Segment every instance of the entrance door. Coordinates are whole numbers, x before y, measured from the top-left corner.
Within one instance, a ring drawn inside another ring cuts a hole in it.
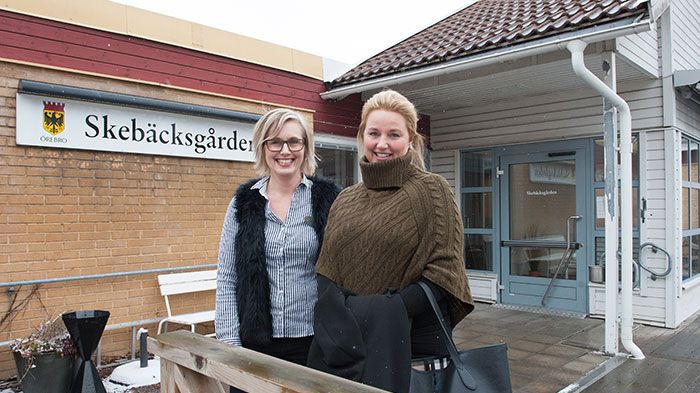
[[[586,313],[586,248],[582,242],[585,231],[584,219],[585,183],[585,148],[576,149],[571,146],[551,145],[547,150],[533,153],[510,153],[504,149],[499,156],[501,231],[501,278],[503,286],[501,301],[506,304],[551,308]]]

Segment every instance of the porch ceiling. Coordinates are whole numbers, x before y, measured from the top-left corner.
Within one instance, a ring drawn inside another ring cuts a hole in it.
[[[555,59],[545,62],[537,62],[530,60],[523,61],[499,72],[493,68],[464,72],[398,85],[393,88],[405,95],[415,104],[420,113],[434,115],[455,109],[477,106],[529,96],[535,96],[575,89],[588,89],[589,87],[573,72],[570,59],[566,56],[567,52],[558,54]],[[617,77],[618,85],[626,80],[647,79],[647,76],[618,57],[617,62]],[[586,64],[597,76],[602,77],[602,54],[591,54],[586,56]],[[375,92],[364,93],[369,96]]]

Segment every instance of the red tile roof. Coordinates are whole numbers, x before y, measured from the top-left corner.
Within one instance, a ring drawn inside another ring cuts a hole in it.
[[[332,82],[333,88],[419,68],[468,56],[507,46],[511,46],[566,32],[579,30],[589,27],[645,14],[648,8],[645,0],[480,0],[363,62]]]

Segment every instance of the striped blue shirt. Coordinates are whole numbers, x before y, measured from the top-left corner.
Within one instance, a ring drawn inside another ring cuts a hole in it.
[[[319,242],[311,223],[312,210],[311,195],[312,181],[304,176],[294,193],[286,219],[283,223],[273,212],[270,206],[267,190],[269,177],[264,177],[250,188],[259,190],[260,194],[268,201],[265,208],[266,223],[265,228],[265,250],[270,287],[270,291],[273,337],[303,337],[313,335],[313,308],[317,298],[317,284],[315,276],[315,264],[318,254]],[[236,298],[235,239],[238,227],[234,197],[229,205],[224,222],[219,250],[215,325],[216,335],[219,340],[236,345],[241,345]]]

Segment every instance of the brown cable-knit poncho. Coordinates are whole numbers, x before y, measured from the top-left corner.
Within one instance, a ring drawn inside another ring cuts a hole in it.
[[[316,266],[317,273],[327,277],[341,286],[361,295],[385,293],[388,288],[402,289],[423,276],[446,290],[450,294],[449,309],[450,319],[453,327],[473,309],[473,302],[468,284],[463,257],[463,228],[461,218],[449,185],[441,176],[426,172],[411,164],[411,156],[406,156],[380,163],[369,163],[364,160],[360,163],[363,182],[343,190],[331,207],[322,248]]]

